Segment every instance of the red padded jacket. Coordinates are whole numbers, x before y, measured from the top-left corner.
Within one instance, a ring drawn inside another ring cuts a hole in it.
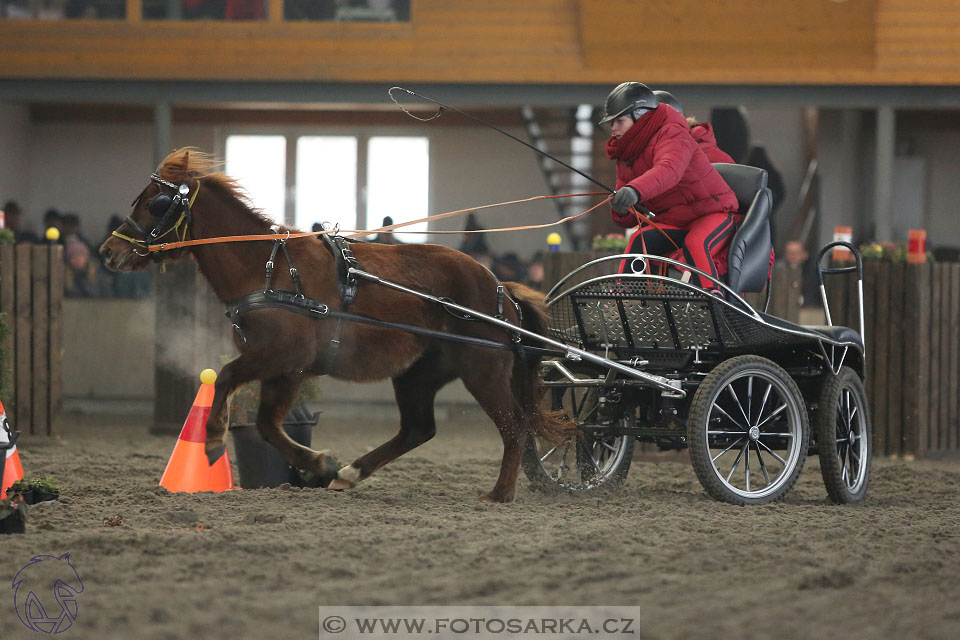
[[[713,167],[690,133],[689,125],[682,115],[663,104],[656,109],[645,114],[621,138],[611,137],[607,144],[607,157],[616,160],[616,189],[627,185],[636,189],[640,195],[640,203],[657,214],[656,221],[683,228],[703,215],[736,211],[738,207],[736,196]],[[631,213],[621,215],[611,209],[612,220],[618,225],[628,228],[637,225],[636,217]]]
[[[690,128],[691,134],[711,163],[734,163],[733,158],[717,146],[716,138],[711,125],[708,123],[698,123]]]

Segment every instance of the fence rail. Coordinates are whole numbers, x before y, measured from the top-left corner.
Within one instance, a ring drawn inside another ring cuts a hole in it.
[[[3,377],[3,401],[9,418],[18,430],[35,435],[56,435],[56,425],[62,404],[62,356],[64,268],[62,246],[23,244],[0,246],[0,312],[10,331],[3,345],[4,361],[0,363],[0,373]]]

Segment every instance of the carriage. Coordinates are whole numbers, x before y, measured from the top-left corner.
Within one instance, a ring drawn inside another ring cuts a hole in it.
[[[227,309],[240,355],[221,369],[206,425],[205,450],[211,465],[224,453],[229,395],[250,380],[262,381],[256,428],[296,468],[309,471],[330,489],[348,489],[435,435],[433,401],[439,388],[458,377],[495,423],[505,444],[497,485],[480,499],[496,503],[513,500],[520,466],[538,486],[567,490],[588,490],[617,484],[627,474],[637,438],[664,448],[688,447],[696,474],[711,497],[740,505],[776,501],[794,485],[809,452],[818,452],[828,493],[836,503],[855,502],[865,495],[869,478],[871,446],[869,414],[863,386],[864,362],[862,291],[860,332],[831,325],[822,275],[862,269],[855,248],[856,266],[825,269],[817,262],[828,327],[803,327],[754,310],[739,294],[770,289],[770,197],[764,170],[738,165],[714,165],[737,195],[743,217],[729,249],[728,272],[723,282],[672,259],[653,256],[613,256],[588,263],[565,276],[548,295],[548,313],[543,310],[542,295],[515,283],[503,283],[466,255],[437,245],[349,245],[342,237],[321,231],[322,241],[275,227],[245,203],[234,180],[210,172],[212,158],[188,148],[172,152],[134,202],[132,213],[100,250],[107,267],[119,270],[145,269],[155,260],[179,259],[189,251]],[[402,420],[398,435],[344,467],[327,451],[314,451],[291,440],[279,425],[305,377],[326,374],[358,382],[392,377]],[[687,280],[692,271],[725,292],[719,297]],[[654,260],[675,270],[654,274],[647,266]],[[626,274],[615,266],[625,259],[633,265]],[[547,407],[538,399],[545,386]],[[274,270],[281,258],[288,268]]]
[[[554,359],[542,362],[544,382],[552,410],[560,411],[578,427],[580,436],[560,446],[531,437],[524,455],[524,471],[537,486],[584,491],[614,485],[626,477],[637,441],[655,443],[661,449],[687,448],[699,482],[717,500],[744,505],[777,501],[795,484],[808,455],[819,453],[821,470],[830,499],[840,504],[860,501],[867,489],[871,459],[871,427],[864,385],[862,285],[860,291],[861,331],[832,325],[822,276],[857,270],[862,283],[862,264],[854,246],[833,242],[822,249],[816,261],[828,326],[804,327],[755,310],[739,295],[745,292],[759,292],[768,283],[770,193],[763,170],[738,165],[715,165],[738,196],[741,212],[746,214],[731,247],[726,283],[671,259],[640,254],[597,259],[564,276],[547,295],[551,314],[550,337],[646,374],[642,378],[594,362]],[[725,294],[719,297],[682,278],[654,273],[645,266],[653,261],[709,278]],[[823,256],[836,245],[843,244],[854,253],[857,265],[822,268]],[[618,274],[613,267],[625,260],[634,268]]]

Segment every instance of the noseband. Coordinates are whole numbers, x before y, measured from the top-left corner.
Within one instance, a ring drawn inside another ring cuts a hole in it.
[[[153,182],[163,187],[168,187],[174,190],[175,194],[172,198],[161,190],[150,203],[149,210],[152,218],[158,222],[148,229],[128,215],[124,222],[141,235],[142,239],[135,238],[113,231],[112,235],[122,239],[140,248],[147,250],[160,239],[172,232],[178,241],[185,241],[191,218],[191,208],[199,191],[199,179],[193,195],[188,198],[189,188],[187,182],[178,186],[161,178],[158,174],[153,173],[150,177]],[[154,261],[159,261],[161,252],[153,252]],[[142,256],[150,255],[150,251],[142,254],[134,248],[136,254]],[[134,207],[138,204],[143,194],[134,202]]]

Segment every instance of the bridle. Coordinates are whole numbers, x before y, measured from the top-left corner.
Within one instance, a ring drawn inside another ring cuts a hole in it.
[[[157,222],[147,229],[129,215],[123,221],[143,237],[135,238],[113,230],[112,235],[135,245],[132,253],[142,257],[150,255],[150,247],[166,236],[172,233],[177,241],[181,242],[186,239],[192,217],[191,208],[199,192],[199,178],[193,195],[188,198],[189,186],[186,182],[178,186],[161,178],[157,173],[151,173],[151,181],[162,187],[173,189],[175,193],[172,197],[161,190],[150,203],[148,209],[152,219]],[[144,190],[134,201],[131,206],[135,208],[143,196]],[[153,260],[160,261],[160,252],[153,252]],[[142,253],[136,248],[145,249],[147,253]]]

